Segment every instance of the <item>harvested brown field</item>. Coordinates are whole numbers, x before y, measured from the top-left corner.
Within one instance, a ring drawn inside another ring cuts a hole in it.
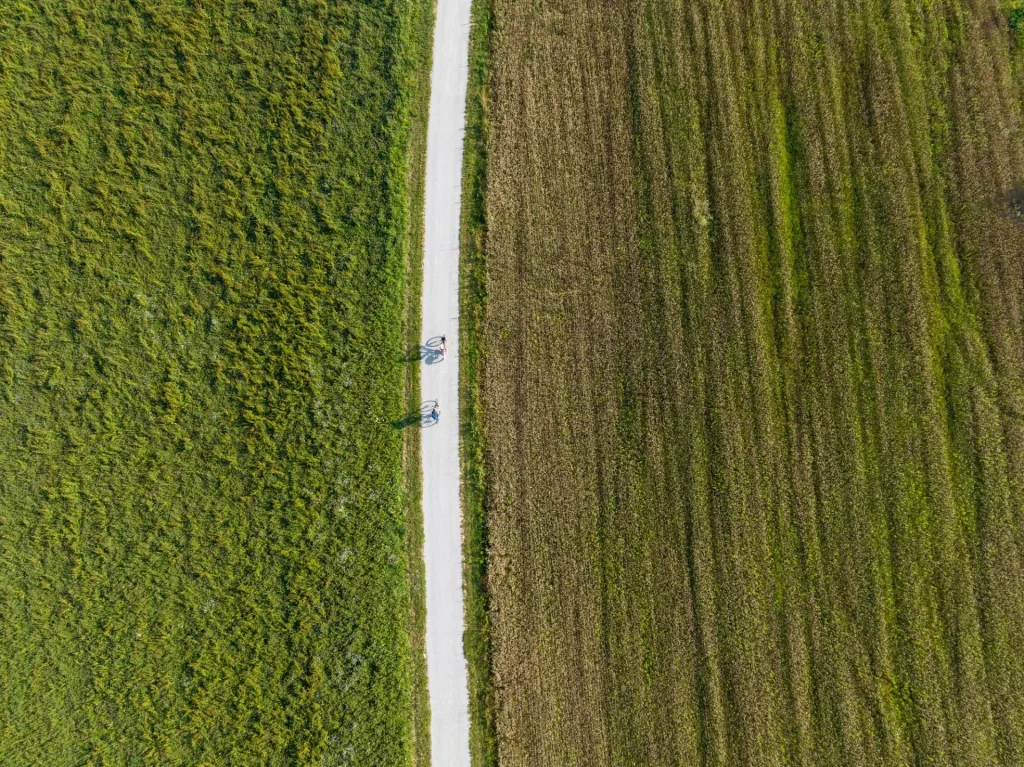
[[[926,0],[491,0],[485,115],[486,191],[466,241],[484,242],[485,273],[471,252],[469,283],[486,295],[486,310],[471,338],[482,354],[468,392],[482,414],[487,615],[490,697],[501,767],[628,765],[990,765],[1024,765],[1024,229],[1013,205],[1024,173],[1021,88],[1013,76],[1007,6],[992,1]]]

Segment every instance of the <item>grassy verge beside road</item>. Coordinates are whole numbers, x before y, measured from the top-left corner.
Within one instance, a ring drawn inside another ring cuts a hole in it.
[[[408,362],[420,345],[421,334],[422,255],[423,251],[425,174],[430,93],[431,59],[435,1],[412,5],[411,13],[420,14],[411,27],[421,32],[416,37],[409,69],[410,80],[406,90],[410,95],[409,170],[409,230],[405,292],[405,347],[402,354],[405,367],[404,395],[404,414],[419,412],[421,397],[418,360]],[[422,483],[420,453],[420,430],[406,427],[403,431],[403,465],[406,511],[405,517],[410,599],[410,644],[412,652],[413,764],[417,767],[430,767],[430,711],[425,649],[426,633],[426,586],[423,554]]]
[[[461,454],[462,458],[464,546],[466,565],[466,635],[465,644],[470,690],[470,741],[473,764],[477,767],[497,767],[497,750],[492,683],[486,552],[487,544],[486,488],[480,386],[483,320],[486,309],[486,284],[485,251],[486,159],[488,127],[487,104],[487,64],[490,51],[491,9],[489,0],[476,0],[473,7],[466,120],[461,248],[460,321],[460,408],[462,416]]]
[[[490,674],[500,765],[976,765],[1019,765],[1024,758],[1024,473],[1024,232],[1011,200],[1024,175],[1021,90],[1014,77],[1008,20],[998,3],[769,0],[762,2],[607,2],[568,0],[540,5],[494,0],[487,86],[484,313],[476,345],[482,434]]]
[[[411,312],[406,295],[412,210],[421,185],[409,162],[420,163],[427,65],[432,3],[187,3],[164,0],[153,3],[13,3],[0,18],[0,450],[0,760],[5,765],[141,764],[407,764],[426,751],[413,703],[425,700],[421,664],[409,644],[422,641],[422,589],[411,507],[403,493],[403,437],[391,425],[403,415],[403,360]]]

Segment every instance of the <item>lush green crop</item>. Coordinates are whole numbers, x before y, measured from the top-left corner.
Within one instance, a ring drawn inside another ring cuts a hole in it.
[[[1020,97],[1024,101],[1024,0],[1004,0],[1004,4],[1009,32],[1011,47],[1011,63],[1013,70],[1013,74],[1019,85]]]
[[[1019,0],[1013,0],[1007,6],[1007,20],[1009,28],[1015,32],[1019,31],[1020,29],[1024,28],[1024,4]]]
[[[0,678],[0,762],[5,765],[402,764],[412,755],[409,614],[400,439],[390,423],[402,413],[402,355],[408,220],[406,139],[412,62],[422,56],[433,6],[421,0],[366,2],[12,2],[0,14]]]

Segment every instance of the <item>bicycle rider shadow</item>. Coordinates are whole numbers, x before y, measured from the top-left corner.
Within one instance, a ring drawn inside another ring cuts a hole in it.
[[[428,339],[423,345],[419,347],[421,354],[421,359],[428,365],[432,365],[441,362],[444,358],[442,351],[442,336],[438,335]]]
[[[400,430],[417,425],[422,429],[434,426],[437,422],[432,417],[432,412],[438,404],[437,400],[429,400],[422,403],[418,411],[414,411],[409,413],[402,418],[392,422],[393,427]]]
[[[407,363],[423,361],[427,364],[435,364],[443,360],[443,356],[441,350],[441,340],[442,336],[435,336],[424,343],[410,348],[407,354],[400,358],[400,362]]]

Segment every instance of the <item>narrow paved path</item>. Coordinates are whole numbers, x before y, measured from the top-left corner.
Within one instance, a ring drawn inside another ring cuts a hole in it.
[[[422,324],[424,346],[436,346],[441,335],[447,337],[448,355],[443,361],[438,353],[426,353],[421,371],[421,394],[426,401],[436,401],[441,414],[437,424],[423,426],[421,449],[423,480],[424,553],[426,572],[426,651],[431,720],[432,767],[470,767],[467,673],[463,647],[463,602],[458,389],[459,237],[464,120],[468,71],[468,48],[471,0],[438,0],[434,39],[426,171]]]

